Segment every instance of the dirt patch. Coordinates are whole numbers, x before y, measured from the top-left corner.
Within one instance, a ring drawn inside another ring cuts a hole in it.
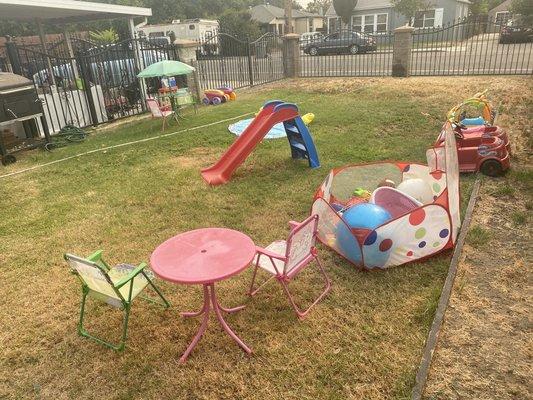
[[[211,148],[203,147],[199,147],[190,150],[187,154],[169,158],[167,162],[175,166],[190,168],[194,168],[208,165],[211,162],[216,159],[217,155],[221,154],[219,150]]]
[[[503,99],[504,110],[513,103],[512,117],[503,113],[499,123],[509,130],[513,146],[512,169],[505,177],[484,180],[474,214],[471,233],[477,235],[468,238],[459,267],[458,273],[433,361],[425,392],[425,399],[520,399],[529,398],[530,377],[532,373],[531,362],[533,351],[531,344],[531,310],[533,306],[532,278],[529,266],[532,258],[531,241],[532,177],[530,152],[532,103],[531,92],[527,90],[519,91],[512,94],[512,99]]]

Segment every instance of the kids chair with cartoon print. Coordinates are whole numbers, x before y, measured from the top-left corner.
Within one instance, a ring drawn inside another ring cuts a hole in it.
[[[136,267],[132,265],[122,264],[110,268],[102,258],[101,249],[85,259],[71,254],[65,254],[64,258],[69,264],[73,273],[77,275],[82,285],[82,298],[78,331],[81,336],[92,339],[101,344],[118,351],[124,351],[127,334],[128,321],[132,302],[149,284],[161,299],[162,303],[147,297],[139,296],[144,299],[168,308],[169,304],[158,288],[154,285],[152,272],[146,270],[147,264],[143,262]],[[114,307],[124,310],[124,315],[121,342],[116,345],[89,334],[83,327],[86,300],[87,296],[103,301]]]
[[[318,215],[312,215],[301,223],[290,221],[291,231],[288,236],[287,240],[281,240],[273,242],[265,248],[257,247],[257,254],[253,262],[255,267],[249,292],[249,296],[254,296],[265,284],[273,278],[277,279],[295,312],[300,319],[305,317],[314,305],[315,305],[331,290],[331,283],[317,255],[317,250],[315,246],[318,222]],[[300,309],[289,289],[289,282],[302,270],[314,261],[324,279],[324,288],[320,295],[304,310]],[[258,287],[254,289],[254,285],[259,267],[271,275],[265,282]]]

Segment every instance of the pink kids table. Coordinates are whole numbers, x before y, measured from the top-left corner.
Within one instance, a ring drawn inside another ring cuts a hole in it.
[[[219,304],[215,294],[215,282],[227,279],[239,273],[249,266],[255,256],[256,248],[252,240],[244,234],[234,230],[222,228],[206,228],[183,233],[169,239],[157,247],[151,256],[150,261],[151,267],[155,274],[164,280],[181,284],[194,285],[199,284],[203,285],[204,304],[200,311],[180,313],[185,317],[194,317],[203,315],[203,320],[197,333],[179,360],[184,362],[201,338],[207,327],[210,313],[212,308],[219,322],[223,328],[237,343],[246,353],[250,354],[251,350],[232,330],[224,320],[222,312],[230,313],[238,311],[246,307],[225,308]]]

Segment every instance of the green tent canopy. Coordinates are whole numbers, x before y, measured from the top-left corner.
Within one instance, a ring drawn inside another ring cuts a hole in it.
[[[163,60],[150,65],[138,74],[137,77],[141,78],[162,77],[176,76],[181,75],[185,75],[193,72],[196,69],[182,62],[171,60]]]

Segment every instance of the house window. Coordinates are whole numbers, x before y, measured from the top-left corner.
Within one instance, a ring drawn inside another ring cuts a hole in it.
[[[352,16],[352,29],[359,32],[362,31],[362,17],[364,16]]]
[[[388,14],[373,14],[369,15],[358,15],[352,16],[352,29],[355,31],[367,33],[382,32],[386,32],[388,23]]]
[[[500,12],[496,12],[495,17],[495,23],[500,25],[504,25],[509,21],[510,17],[510,12],[508,11],[504,11]]]
[[[376,28],[375,31],[378,32],[386,32],[388,28],[387,26],[388,24],[388,14],[377,14],[376,24]]]
[[[415,16],[414,27],[417,28],[427,28],[434,27],[435,25],[435,10],[425,10],[423,11],[417,11]]]

